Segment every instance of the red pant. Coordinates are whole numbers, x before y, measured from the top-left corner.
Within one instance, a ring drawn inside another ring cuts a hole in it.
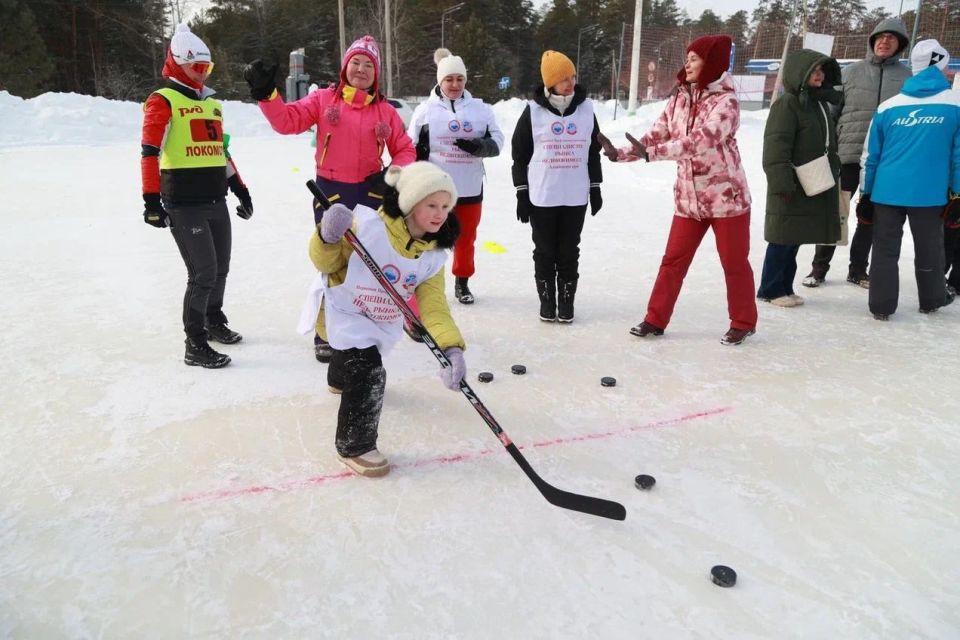
[[[720,260],[725,274],[728,308],[732,329],[754,329],[757,322],[757,313],[753,273],[748,260],[750,214],[731,217],[700,220],[678,216],[674,217],[661,266],[649,301],[645,321],[660,328],[666,328],[669,323],[687,271],[708,228],[713,227]]]
[[[474,258],[475,252],[474,246],[481,215],[482,202],[466,204],[458,204],[452,212],[457,218],[461,229],[453,249],[452,273],[456,277],[470,278],[475,272]]]

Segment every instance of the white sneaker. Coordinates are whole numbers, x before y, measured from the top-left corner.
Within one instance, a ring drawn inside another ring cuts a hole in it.
[[[793,296],[785,295],[779,297],[770,299],[769,302],[775,306],[784,307],[794,307],[799,305],[797,304],[802,304],[802,301],[799,303],[795,300]]]
[[[798,295],[794,294],[790,294],[790,296],[789,297],[793,299],[795,303],[795,306],[800,306],[804,304],[805,302],[804,298]]]
[[[388,461],[376,448],[359,456],[351,457],[346,457],[337,455],[338,460],[348,468],[359,475],[366,477],[380,477],[388,474],[390,470],[390,466]]]

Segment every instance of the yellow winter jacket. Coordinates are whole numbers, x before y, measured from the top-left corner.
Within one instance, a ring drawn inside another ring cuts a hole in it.
[[[441,269],[433,276],[417,286],[415,295],[423,324],[442,350],[452,347],[465,348],[464,340],[451,315],[445,293],[445,270]],[[339,286],[344,282],[349,259],[354,250],[344,238],[339,243],[331,244],[324,243],[319,236],[319,227],[317,232],[312,233],[309,242],[309,255],[312,262],[319,271],[328,275],[328,286]],[[390,217],[381,210],[377,212],[384,224],[392,248],[403,257],[415,259],[427,251],[437,248],[437,241],[414,240],[410,235],[403,218]],[[326,341],[325,312],[321,307],[316,326],[317,334]]]

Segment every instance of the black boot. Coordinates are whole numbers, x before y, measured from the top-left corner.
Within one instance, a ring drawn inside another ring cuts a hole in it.
[[[186,365],[215,369],[224,367],[232,361],[228,355],[220,353],[211,348],[205,338],[191,338],[187,337],[185,341],[185,352],[184,361]]]
[[[573,322],[574,316],[574,300],[577,287],[577,280],[567,281],[558,277],[557,281],[558,299],[558,320],[562,323],[569,323]]]
[[[471,304],[475,301],[473,295],[469,289],[468,284],[468,278],[464,277],[456,277],[455,284],[455,296],[461,304]]]
[[[538,294],[540,301],[540,319],[545,322],[555,322],[557,315],[556,286],[553,280],[545,280],[537,279],[536,283]]]
[[[226,323],[207,323],[205,328],[209,339],[224,344],[233,344],[242,340],[242,335],[228,328]]]

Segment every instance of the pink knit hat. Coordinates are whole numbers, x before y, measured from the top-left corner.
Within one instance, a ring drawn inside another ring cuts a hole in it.
[[[341,84],[345,86],[348,84],[346,77],[346,69],[350,59],[357,55],[364,55],[370,58],[374,64],[374,82],[371,89],[368,93],[375,94],[379,92],[379,86],[380,68],[381,64],[379,47],[373,37],[369,35],[365,35],[353,42],[345,52],[342,62],[340,76]]]

